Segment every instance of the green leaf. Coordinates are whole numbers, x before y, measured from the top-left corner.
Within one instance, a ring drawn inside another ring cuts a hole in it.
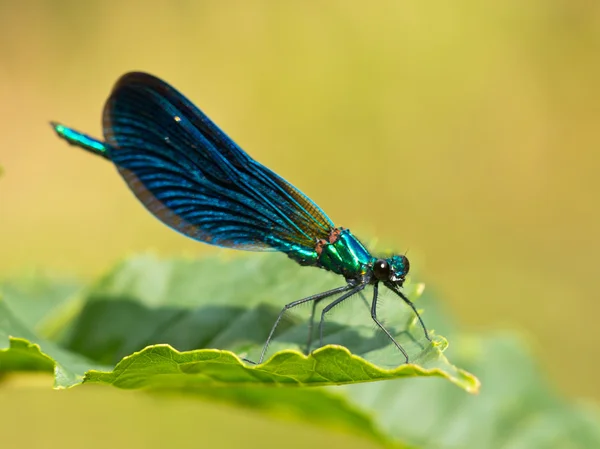
[[[31,343],[24,339],[13,338],[9,337],[10,343],[9,347],[5,349],[0,349],[0,373],[16,372],[21,371],[43,371],[52,372],[54,369],[54,360],[41,352],[39,346]]]
[[[568,403],[551,392],[521,339],[509,334],[483,338],[462,336],[430,291],[419,297],[417,304],[425,308],[424,318],[430,329],[442,329],[451,336],[453,358],[482,377],[485,386],[479,396],[469,396],[443,380],[416,378],[431,374],[437,351],[445,348],[445,340],[437,337],[441,349],[432,345],[423,350],[405,334],[402,341],[422,366],[378,367],[356,355],[361,352],[366,358],[398,357],[396,352],[371,334],[374,329],[359,320],[370,317],[359,299],[353,303],[359,307],[343,307],[326,324],[328,338],[345,338],[354,349],[354,356],[345,348],[333,345],[321,348],[307,358],[295,349],[278,350],[263,366],[247,365],[229,350],[184,350],[189,347],[221,345],[243,355],[256,353],[282,303],[282,295],[289,296],[282,284],[303,295],[335,285],[335,281],[314,270],[300,269],[298,273],[282,264],[270,265],[268,260],[222,262],[217,260],[160,262],[148,257],[125,261],[107,276],[83,292],[75,293],[77,286],[30,279],[32,285],[4,284],[5,301],[0,301],[0,342],[6,341],[6,349],[0,349],[0,371],[27,370],[54,370],[57,386],[100,383],[170,395],[184,394],[242,405],[278,416],[282,415],[352,432],[380,442],[442,449],[563,447],[584,448],[600,446],[600,421],[597,411]],[[291,316],[275,344],[282,346],[302,348],[307,327],[302,319]],[[389,323],[403,323],[418,340],[420,329],[397,302],[386,301],[383,312]],[[271,388],[275,385],[325,385],[349,383],[343,387]],[[229,307],[212,304],[205,296],[225,298]],[[406,288],[413,299],[418,296],[418,285]],[[375,382],[362,381],[405,376],[409,378]],[[171,343],[143,348],[155,340]],[[40,338],[29,326],[54,339]],[[35,303],[46,312],[35,313]],[[472,378],[461,380],[468,386]],[[222,281],[226,273],[230,282]]]
[[[481,376],[484,388],[477,397],[456,394],[456,390],[441,382],[431,381],[426,384],[416,379],[347,386],[342,388],[354,404],[372,415],[379,429],[395,441],[426,447],[435,447],[440,449],[493,448],[527,449],[532,448],[582,448],[600,447],[600,420],[596,410],[586,410],[557,396],[543,379],[543,372],[536,365],[522,338],[510,333],[477,337],[453,337],[455,358]]]
[[[427,369],[412,365],[403,365],[397,368],[388,370],[379,368],[361,358],[351,354],[346,348],[339,346],[327,346],[317,349],[311,355],[306,356],[296,351],[280,351],[268,361],[258,366],[249,366],[241,361],[236,355],[228,351],[214,350],[202,350],[179,352],[167,345],[154,345],[125,358],[110,372],[89,371],[84,378],[86,382],[108,383],[123,388],[179,387],[187,389],[213,383],[254,384],[323,385],[356,383],[405,377],[434,376],[446,378],[467,389],[472,388],[472,379],[456,369],[454,379],[444,371],[435,368]]]
[[[111,379],[135,377],[146,386],[151,385],[153,375],[167,370],[171,375],[186,375],[203,372],[195,382],[235,382],[319,385],[351,383],[412,376],[438,376],[446,378],[470,392],[476,392],[479,384],[473,376],[451,365],[442,353],[448,343],[441,336],[431,343],[424,339],[422,330],[414,326],[414,318],[409,308],[398,300],[387,317],[416,364],[400,365],[404,358],[385,336],[377,335],[374,331],[369,312],[359,298],[353,298],[326,322],[325,343],[333,344],[306,357],[302,354],[308,331],[306,320],[292,315],[281,326],[271,346],[277,352],[261,366],[245,365],[233,353],[256,361],[271,328],[284,303],[340,285],[340,279],[319,271],[306,269],[273,255],[228,261],[217,259],[160,261],[148,256],[126,260],[88,291],[80,314],[64,332],[63,346],[105,364],[116,363],[125,357],[110,374],[92,373],[85,379],[112,383]],[[164,346],[149,346],[156,342],[167,343],[183,352]],[[406,327],[421,340],[400,331]],[[390,360],[385,366],[376,366],[373,362]],[[418,295],[414,287],[408,293],[415,299]],[[353,350],[351,355],[341,343]]]
[[[60,347],[54,343],[38,337],[16,318],[5,302],[0,297],[0,374],[15,371],[53,371],[55,379],[55,387],[60,388],[68,387],[82,382],[85,371],[96,368],[101,369],[105,367]]]
[[[58,288],[3,286],[10,304],[19,304],[32,325],[40,322],[40,316],[33,319],[24,304],[33,303],[22,293],[43,292],[46,299],[39,304],[56,304],[43,328],[52,328],[64,350],[44,341],[39,342],[42,351],[65,351],[54,361],[63,371],[60,387],[78,383],[87,371],[85,382],[101,382],[129,388],[179,386],[186,388],[207,383],[317,385],[343,384],[404,377],[427,376],[443,377],[471,392],[477,391],[479,385],[476,378],[450,364],[442,353],[448,343],[438,336],[433,344],[423,339],[419,341],[398,331],[416,364],[379,367],[364,358],[402,360],[401,354],[384,338],[374,335],[368,312],[360,300],[358,312],[368,323],[361,323],[352,307],[341,308],[340,319],[326,322],[326,342],[344,342],[357,350],[353,355],[343,346],[330,344],[305,357],[299,350],[303,348],[307,332],[306,322],[293,316],[280,326],[283,331],[274,339],[272,347],[280,350],[259,366],[244,363],[237,355],[256,358],[279,311],[285,291],[294,291],[296,296],[306,296],[318,289],[331,288],[331,282],[339,283],[339,279],[325,276],[319,281],[297,276],[297,272],[311,271],[312,276],[327,275],[314,270],[301,269],[292,263],[271,262],[271,258],[242,259],[226,262],[219,259],[159,261],[151,257],[140,257],[125,261],[82,295],[73,295],[73,287],[61,289],[64,297],[71,297],[70,301],[56,300]],[[397,306],[396,322],[417,332],[411,312]],[[63,363],[69,353],[91,359],[96,363]],[[26,338],[33,343],[38,343],[38,338],[27,332],[14,332],[9,335]],[[115,369],[91,370],[98,365],[109,366],[116,363]],[[164,344],[152,345],[156,342],[164,342],[180,348],[182,352]],[[220,349],[190,349],[201,346]],[[69,372],[63,372],[70,366],[75,368]],[[224,302],[221,306],[215,297]]]
[[[39,271],[33,271],[14,279],[2,282],[0,286],[6,306],[27,328],[37,332],[43,329],[47,321],[52,321],[54,313],[61,313],[60,311],[72,298],[75,293],[81,289],[81,283],[73,280],[57,279]]]

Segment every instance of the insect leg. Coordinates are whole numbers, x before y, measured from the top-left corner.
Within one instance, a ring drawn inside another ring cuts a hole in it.
[[[312,342],[313,334],[314,320],[315,310],[317,305],[323,298],[320,299],[313,302],[312,309],[309,322],[309,330],[306,351],[307,354],[310,353],[310,349]],[[367,300],[362,291],[360,291],[359,294],[364,303],[368,310],[370,310],[370,305]]]
[[[347,291],[353,288],[353,285],[348,284],[342,287],[340,287],[317,294],[295,301],[284,306],[277,318],[273,326],[263,347],[260,358],[258,364],[262,363],[269,344],[277,327],[286,311],[298,305],[312,301],[317,301],[328,297],[333,295]]]
[[[317,304],[324,298],[320,298],[320,299],[314,301],[312,305],[312,308],[308,326],[308,337],[306,347],[306,354],[310,354],[310,349],[312,342],[313,333],[314,321],[314,317]]]
[[[324,308],[321,314],[321,318],[319,327],[320,341],[320,346],[323,346],[323,331],[325,314],[327,313],[334,307],[350,297],[351,296],[362,291],[366,287],[367,283],[363,283],[352,287],[354,288],[348,292],[344,294]]]
[[[394,338],[390,333],[377,318],[377,313],[376,308],[377,310],[378,288],[378,282],[374,286],[374,294],[372,303],[371,308],[371,316],[374,321],[378,326],[392,341],[405,357],[407,363],[410,361],[408,355],[404,349]]]
[[[400,291],[387,284],[386,285],[387,287],[395,293],[407,304],[411,307],[418,319],[423,329],[425,337],[428,339],[426,340],[432,341],[430,337],[429,336],[427,329],[420,315],[412,302]]]

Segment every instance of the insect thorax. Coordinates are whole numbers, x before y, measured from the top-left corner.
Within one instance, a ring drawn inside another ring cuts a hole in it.
[[[328,241],[324,240],[317,242],[315,250],[318,255],[318,259],[317,266],[341,275],[347,278],[358,278],[365,274],[368,264],[372,262],[373,258],[361,242],[347,229],[340,228],[336,228],[331,231]]]

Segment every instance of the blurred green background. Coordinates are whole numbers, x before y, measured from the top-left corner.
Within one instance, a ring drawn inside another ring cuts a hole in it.
[[[401,252],[409,249],[421,279],[437,290],[466,329],[515,328],[527,333],[554,383],[571,396],[600,399],[597,377],[600,303],[597,282],[600,218],[597,195],[600,190],[600,3],[586,0],[473,1],[428,3],[391,0],[374,3],[298,1],[276,2],[114,1],[0,1],[0,166],[0,276],[7,277],[35,268],[88,277],[99,274],[124,255],[152,249],[163,255],[211,253],[219,250],[181,237],[155,220],[139,205],[110,164],[64,144],[46,124],[54,119],[99,137],[102,105],[117,77],[130,70],[144,70],[159,76],[181,90],[254,157],[302,189],[322,207],[336,223]]]

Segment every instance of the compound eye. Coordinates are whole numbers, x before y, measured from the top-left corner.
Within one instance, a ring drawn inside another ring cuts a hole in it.
[[[373,266],[373,272],[375,276],[378,280],[388,280],[390,276],[390,267],[388,262],[384,259],[378,259]]]
[[[404,269],[404,275],[405,275],[409,272],[410,268],[410,264],[408,259],[404,256],[402,256],[402,260]]]

